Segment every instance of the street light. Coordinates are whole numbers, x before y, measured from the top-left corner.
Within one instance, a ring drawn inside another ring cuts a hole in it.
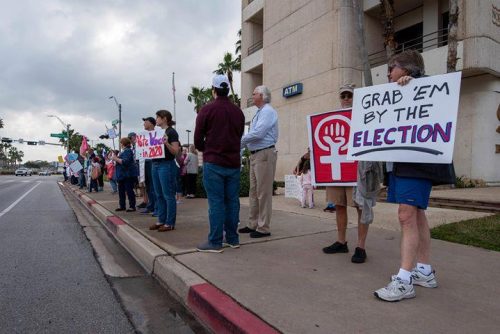
[[[67,152],[69,155],[70,151],[70,144],[69,146],[70,140],[70,132],[69,132],[71,124],[67,124],[62,121],[58,116],[54,115],[46,115],[49,117],[57,118],[60,123],[66,128],[67,134]]]
[[[189,141],[191,130],[186,130],[187,134],[188,138],[187,136],[188,140],[187,141],[188,147],[189,149],[189,145],[190,141]]]
[[[114,96],[110,96],[109,99],[114,99],[115,102],[118,108],[119,112],[119,142],[121,139],[121,122],[122,124],[121,117],[121,113],[122,113],[121,109],[121,105]]]

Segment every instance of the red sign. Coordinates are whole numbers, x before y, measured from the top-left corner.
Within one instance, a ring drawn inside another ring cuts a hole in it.
[[[308,116],[309,142],[311,150],[311,170],[314,184],[327,186],[355,186],[357,178],[357,161],[346,161],[350,133],[351,109],[343,109],[319,114]]]

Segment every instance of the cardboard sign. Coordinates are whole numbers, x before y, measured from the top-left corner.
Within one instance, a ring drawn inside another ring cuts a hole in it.
[[[357,161],[347,161],[347,150],[350,131],[351,109],[341,109],[324,113],[308,116],[308,125],[309,143],[311,150],[311,165],[312,181],[313,185],[336,186],[352,186],[356,185],[357,177]]]
[[[294,198],[299,200],[300,201],[302,197],[302,188],[296,176],[294,175],[286,175],[284,176],[285,184],[285,197],[288,198]]]
[[[349,142],[348,160],[436,163],[452,163],[460,89],[461,72],[446,74],[414,79],[404,86],[393,83],[354,89],[353,112]]]
[[[164,140],[165,130],[160,128],[156,128],[152,131],[142,131],[137,133],[136,150],[136,159],[150,159],[165,158],[165,153]]]
[[[82,167],[81,163],[77,160],[75,161],[69,165],[69,169],[70,168],[72,173],[77,173],[84,168]]]

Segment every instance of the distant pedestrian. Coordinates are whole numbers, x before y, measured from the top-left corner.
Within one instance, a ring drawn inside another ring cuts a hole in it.
[[[237,231],[240,207],[239,199],[240,179],[240,143],[244,130],[245,119],[242,110],[228,99],[230,83],[225,75],[218,75],[213,78],[212,85],[212,94],[215,100],[203,107],[197,115],[194,142],[197,149],[203,152],[203,183],[208,197],[210,230],[207,242],[200,244],[196,249],[201,252],[222,252],[224,243],[232,248],[239,248],[239,237]]]
[[[431,241],[429,227],[425,212],[427,208],[431,191],[433,185],[450,184],[455,183],[455,176],[453,164],[411,163],[405,163],[395,162],[386,164],[388,178],[387,202],[399,203],[398,214],[399,221],[401,228],[401,259],[399,272],[391,277],[391,281],[387,286],[375,291],[375,296],[385,301],[396,301],[415,297],[414,284],[429,288],[434,288],[438,286],[434,271],[430,263],[430,247]],[[392,57],[388,63],[388,76],[389,82],[396,82],[403,87],[412,80],[425,75],[425,68],[423,58],[417,50],[407,50]]]
[[[175,123],[170,112],[166,110],[160,110],[156,112],[156,124],[165,130],[164,142],[165,158],[154,159],[152,163],[152,171],[153,183],[156,196],[156,203],[158,211],[158,222],[150,226],[149,229],[161,232],[173,231],[175,228],[177,208],[176,199],[176,180],[178,173],[178,168],[175,162],[175,157],[178,153],[180,149],[179,138],[177,131],[172,127]]]
[[[138,172],[136,166],[133,153],[131,147],[131,142],[129,138],[123,138],[119,141],[122,147],[122,152],[117,156],[113,156],[113,159],[116,163],[116,177],[118,182],[119,200],[119,207],[114,211],[124,211],[131,212],[136,211],[136,198],[133,187],[137,179]],[[129,205],[129,209],[126,209],[126,197],[128,197]]]
[[[112,159],[113,155],[117,155],[118,153],[114,151],[110,151],[107,156],[106,159],[106,165],[107,177],[109,182],[112,189],[111,193],[113,194],[117,193],[118,187],[117,181],[116,180],[115,163]]]
[[[89,192],[92,192],[92,189],[95,189],[95,192],[98,192],[98,178],[99,178],[101,174],[101,170],[100,166],[99,159],[96,155],[91,161],[90,167],[89,172],[90,170],[90,181]]]
[[[186,198],[195,198],[197,180],[199,165],[198,153],[195,147],[192,143],[189,147],[189,152],[187,156],[185,162],[187,176],[186,174],[186,194],[187,192]]]
[[[302,187],[301,206],[302,208],[306,208],[306,203],[308,203],[310,209],[314,208],[313,191],[312,181],[310,169],[310,162],[311,161],[307,160],[302,167],[301,173],[298,177],[298,180]]]
[[[275,175],[277,158],[277,151],[275,147],[278,140],[278,115],[275,109],[271,105],[271,91],[265,86],[259,86],[254,89],[252,97],[255,105],[258,109],[251,123],[249,131],[242,139],[241,146],[249,148],[250,154],[250,180],[249,203],[250,207],[249,220],[246,227],[238,229],[240,233],[249,233],[251,238],[258,238],[271,236],[270,227],[272,212],[272,206],[273,184]]]

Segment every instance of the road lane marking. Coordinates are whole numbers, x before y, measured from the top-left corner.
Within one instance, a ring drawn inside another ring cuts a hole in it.
[[[41,181],[37,181],[37,184],[35,185],[29,190],[25,193],[13,203],[8,207],[1,212],[0,213],[0,217],[7,213],[14,207],[25,197],[39,185],[40,185]]]

